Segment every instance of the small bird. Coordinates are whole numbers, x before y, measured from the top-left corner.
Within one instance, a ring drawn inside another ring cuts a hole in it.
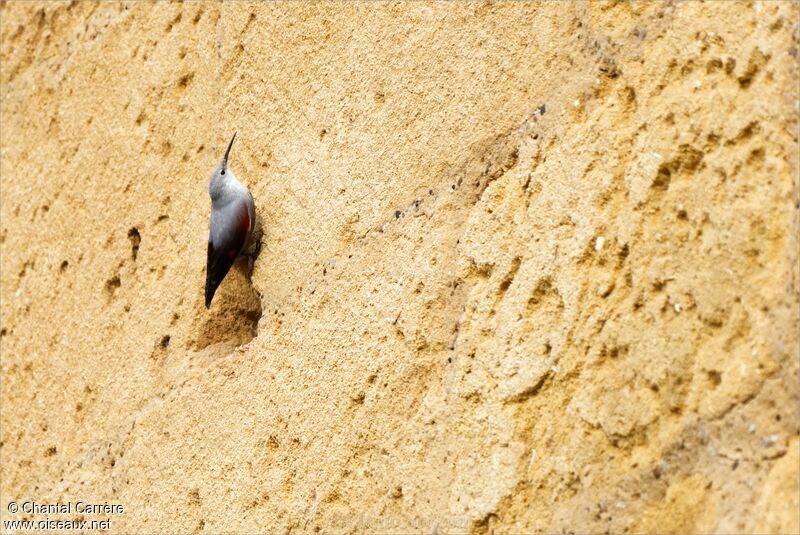
[[[247,187],[238,180],[228,165],[228,158],[237,133],[234,133],[222,160],[212,173],[208,189],[211,200],[210,231],[209,237],[205,294],[205,305],[208,310],[217,289],[236,260],[241,256],[248,256],[250,260],[250,270],[260,248],[260,236],[254,241],[256,220],[254,200]],[[245,251],[255,244],[254,252]]]

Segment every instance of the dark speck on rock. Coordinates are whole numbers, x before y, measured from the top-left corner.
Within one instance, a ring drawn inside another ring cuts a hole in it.
[[[546,106],[547,105],[543,104],[538,108],[540,115],[544,115],[546,111]]]
[[[395,213],[395,218],[398,219],[399,219],[400,215],[401,215],[401,211],[400,210],[396,210]]]

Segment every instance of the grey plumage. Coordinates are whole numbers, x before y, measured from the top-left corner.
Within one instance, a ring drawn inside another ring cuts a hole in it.
[[[254,201],[247,187],[238,180],[228,165],[228,159],[236,134],[234,134],[222,160],[212,173],[208,189],[212,204],[211,209],[205,296],[206,307],[210,308],[211,302],[217,289],[235,261],[243,252],[248,244],[256,226],[256,218]]]

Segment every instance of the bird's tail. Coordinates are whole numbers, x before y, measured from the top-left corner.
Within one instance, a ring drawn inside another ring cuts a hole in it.
[[[209,309],[217,288],[218,286],[208,273],[206,278],[205,293],[205,305],[207,309]]]

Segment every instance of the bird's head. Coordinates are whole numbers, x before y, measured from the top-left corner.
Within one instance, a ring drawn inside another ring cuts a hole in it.
[[[215,196],[215,191],[219,192],[228,177],[232,176],[232,172],[228,168],[228,160],[230,152],[236,136],[234,132],[232,139],[231,139],[222,159],[212,173],[209,185],[209,192],[213,199]]]

